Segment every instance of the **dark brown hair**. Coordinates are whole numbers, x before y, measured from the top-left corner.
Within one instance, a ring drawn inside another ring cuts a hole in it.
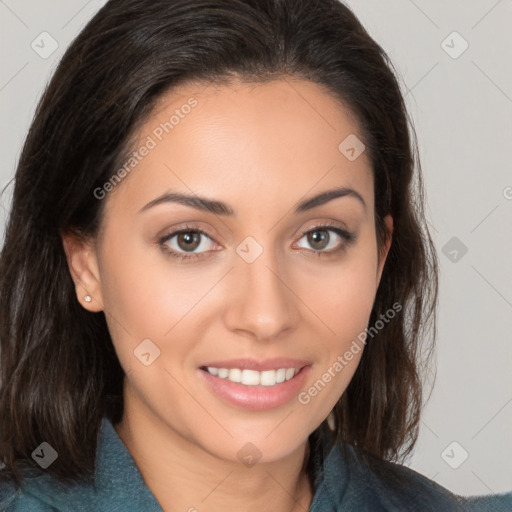
[[[370,318],[371,326],[397,302],[404,309],[369,341],[354,377],[336,407],[337,437],[380,459],[397,460],[409,453],[416,439],[422,400],[419,366],[423,335],[435,330],[435,309],[437,297],[437,260],[423,214],[423,189],[415,139],[394,70],[387,56],[346,6],[333,0],[110,0],[92,19],[68,48],[42,97],[24,145],[15,176],[13,200],[0,259],[0,337],[1,341],[0,454],[4,476],[20,483],[20,467],[35,467],[30,454],[44,440],[54,447],[60,456],[46,471],[65,482],[93,475],[99,428],[104,415],[117,424],[123,413],[122,383],[124,375],[114,351],[103,313],[89,313],[78,303],[62,244],[61,233],[94,238],[101,223],[103,202],[92,193],[112,176],[135,134],[162,94],[187,81],[218,82],[236,78],[259,83],[289,75],[318,83],[349,107],[359,122],[374,173],[377,240],[380,248],[388,235],[382,220],[388,212],[394,217],[393,239]]]

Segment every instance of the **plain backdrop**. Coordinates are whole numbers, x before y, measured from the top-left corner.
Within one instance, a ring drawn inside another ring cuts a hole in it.
[[[395,65],[419,139],[428,205],[427,216],[440,257],[441,275],[437,353],[437,376],[434,389],[424,412],[418,444],[407,465],[457,493],[467,495],[503,492],[512,489],[512,313],[512,180],[510,147],[512,143],[512,2],[508,0],[451,0],[351,0],[346,3],[353,9],[372,36],[386,51]],[[91,17],[105,2],[101,0],[0,0],[1,73],[0,78],[1,142],[0,184],[2,188],[12,180],[22,144],[42,90],[67,46]],[[9,208],[12,183],[3,192],[0,213],[2,231]]]

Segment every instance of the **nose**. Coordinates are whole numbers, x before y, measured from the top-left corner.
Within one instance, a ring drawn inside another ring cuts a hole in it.
[[[265,249],[255,260],[250,263],[241,256],[235,258],[235,267],[230,274],[231,283],[229,305],[225,314],[225,323],[230,331],[255,338],[261,341],[272,341],[285,331],[294,329],[300,321],[300,313],[298,307],[299,299],[293,292],[293,285],[289,272],[279,263],[271,249]]]

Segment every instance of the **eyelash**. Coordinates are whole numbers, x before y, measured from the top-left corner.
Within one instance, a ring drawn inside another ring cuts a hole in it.
[[[299,240],[311,232],[325,230],[334,232],[341,237],[344,241],[341,246],[336,249],[327,251],[300,249],[310,252],[320,257],[328,257],[343,251],[355,241],[355,234],[347,231],[333,224],[326,223],[317,225],[302,232],[297,240]],[[185,227],[161,237],[157,243],[167,255],[180,261],[186,260],[190,261],[200,259],[207,253],[181,253],[168,248],[166,243],[175,236],[185,233],[198,233],[212,239],[207,233],[197,228],[186,226]]]

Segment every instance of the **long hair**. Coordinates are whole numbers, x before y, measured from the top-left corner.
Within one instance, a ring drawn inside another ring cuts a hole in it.
[[[235,78],[259,83],[289,75],[317,83],[350,108],[359,122],[373,170],[377,243],[380,248],[388,236],[382,219],[389,213],[394,217],[393,238],[370,319],[372,325],[397,302],[404,309],[369,341],[354,377],[335,408],[337,440],[356,445],[361,451],[386,460],[398,459],[409,453],[416,439],[422,400],[422,382],[419,370],[424,336],[435,323],[437,292],[437,259],[423,214],[423,192],[416,140],[392,64],[383,49],[372,39],[349,8],[335,0],[110,0],[91,20],[66,51],[38,105],[18,163],[11,209],[0,259],[0,334],[1,348],[0,429],[0,460],[4,476],[19,484],[23,467],[34,466],[30,453],[44,440],[54,447],[59,457],[46,471],[65,483],[93,475],[99,428],[104,415],[117,424],[123,413],[122,386],[124,375],[113,348],[104,313],[89,313],[78,303],[62,244],[62,232],[93,238],[98,232],[105,202],[97,199],[93,191],[108,181],[129,152],[131,141],[159,98],[174,87],[187,81],[220,82]]]

